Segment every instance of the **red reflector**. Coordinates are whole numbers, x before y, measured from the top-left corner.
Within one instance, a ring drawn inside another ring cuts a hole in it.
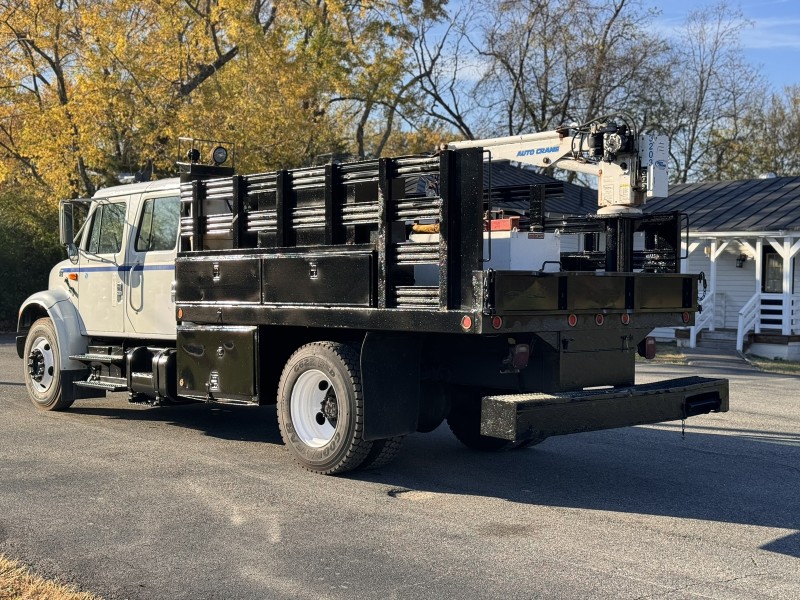
[[[623,313],[620,318],[621,322],[624,326],[629,324],[631,319],[629,314],[627,313]]]
[[[570,314],[568,317],[568,323],[570,327],[573,327],[577,325],[577,320],[578,322],[577,316],[574,314]]]
[[[602,326],[604,323],[604,315],[598,313],[595,317],[595,321],[598,326]]]
[[[682,319],[684,323],[689,323],[690,319],[690,315],[689,312],[684,312],[682,316]]]
[[[466,315],[462,317],[461,323],[461,327],[465,330],[469,330],[472,326],[472,319],[470,316]]]
[[[498,316],[494,316],[491,323],[493,328],[496,329],[500,329],[502,326],[503,322],[502,317]]]

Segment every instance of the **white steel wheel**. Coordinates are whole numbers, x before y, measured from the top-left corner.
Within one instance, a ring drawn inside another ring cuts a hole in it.
[[[45,337],[38,337],[33,340],[31,350],[28,356],[27,362],[28,372],[31,382],[31,386],[40,394],[48,394],[55,380],[55,359],[53,346],[49,340]]]
[[[316,473],[329,474],[341,473],[357,468],[369,454],[373,444],[363,439],[363,400],[361,389],[359,353],[349,346],[335,342],[314,342],[301,347],[288,359],[279,382],[277,414],[282,437],[293,458],[303,467]]]
[[[329,443],[334,436],[338,415],[338,400],[334,389],[330,381],[323,372],[314,369],[305,372],[298,377],[292,390],[290,403],[291,419],[297,434],[301,441],[310,447],[319,448]]]
[[[28,332],[25,345],[24,378],[29,395],[34,405],[41,410],[62,410],[67,408],[72,404],[72,400],[66,400],[62,389],[62,376],[60,368],[60,353],[56,333],[52,321],[48,318],[43,318],[36,321]]]

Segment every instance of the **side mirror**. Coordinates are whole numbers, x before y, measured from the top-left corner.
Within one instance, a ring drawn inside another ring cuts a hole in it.
[[[62,246],[67,246],[72,245],[74,248],[74,233],[73,204],[67,200],[62,200],[59,204],[59,241]]]

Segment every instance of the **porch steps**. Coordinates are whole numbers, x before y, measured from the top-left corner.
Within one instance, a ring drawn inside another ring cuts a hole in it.
[[[736,330],[730,329],[717,329],[713,331],[704,330],[700,332],[697,343],[697,347],[700,348],[726,350],[736,349]]]

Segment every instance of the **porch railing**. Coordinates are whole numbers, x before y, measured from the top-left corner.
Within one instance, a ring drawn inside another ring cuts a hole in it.
[[[743,307],[739,312],[737,331],[737,351],[742,352],[745,338],[750,331],[757,333],[764,331],[770,331],[785,335],[800,333],[800,294],[786,296],[782,294],[768,293],[756,293]]]
[[[698,335],[703,329],[707,328],[711,329],[713,325],[714,321],[715,293],[713,291],[706,294],[700,304],[700,311],[695,320],[695,325],[689,328],[690,335],[689,348],[695,348],[697,344],[697,339]]]
[[[737,329],[736,346],[737,352],[742,352],[743,348],[744,338],[749,331],[754,330],[758,332],[760,303],[762,293],[757,293],[739,310]]]

